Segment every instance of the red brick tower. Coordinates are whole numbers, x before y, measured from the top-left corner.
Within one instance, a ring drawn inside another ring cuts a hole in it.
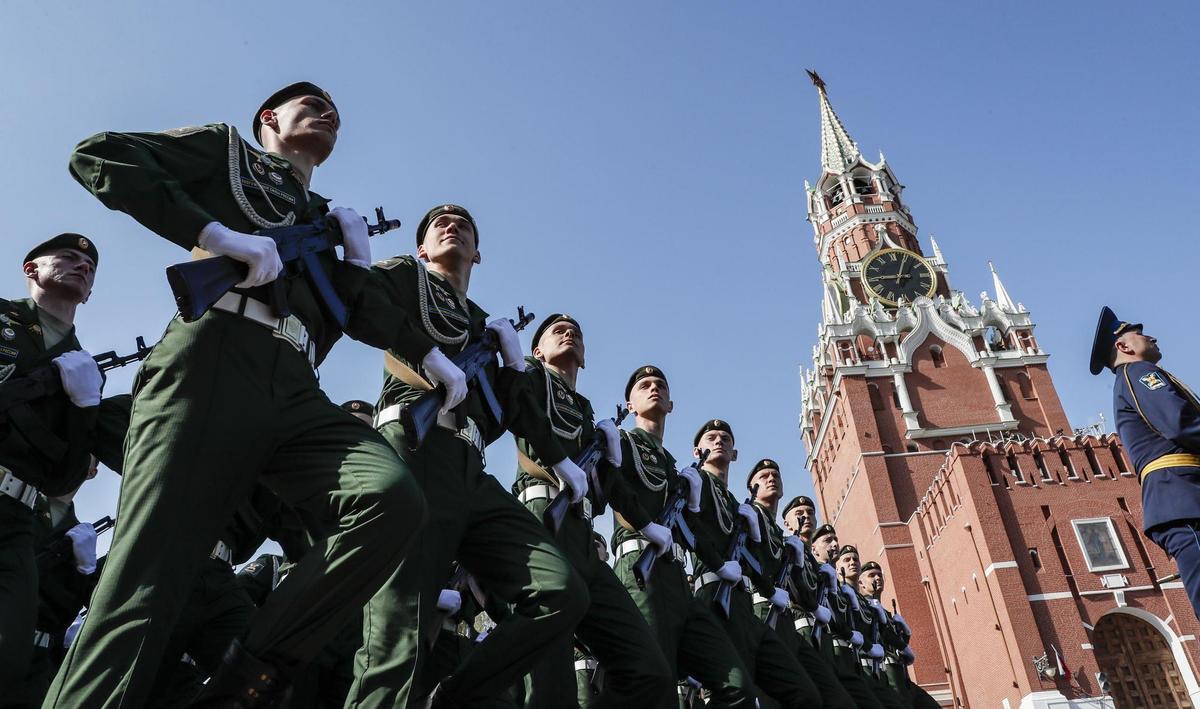
[[[889,579],[887,603],[892,595],[916,634],[914,678],[946,705],[981,707],[1111,707],[1095,674],[1104,670],[1119,706],[1186,706],[1200,698],[1196,677],[1198,623],[1180,583],[1163,578],[1175,572],[1174,564],[1141,536],[1140,489],[1115,435],[1072,429],[1056,392],[1028,310],[1013,300],[992,267],[993,296],[983,293],[977,306],[949,283],[949,268],[934,240],[926,257],[900,184],[881,153],[878,163],[865,160],[830,104],[822,79],[811,73],[819,95],[822,172],[815,185],[805,185],[816,250],[822,266],[823,304],[813,368],[803,375],[801,429],[823,518],[837,527],[842,543],[856,543],[864,560],[878,559]]]

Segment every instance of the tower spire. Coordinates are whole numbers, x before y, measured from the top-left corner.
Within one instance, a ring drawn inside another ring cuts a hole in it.
[[[821,163],[824,170],[837,174],[844,172],[860,155],[858,147],[848,133],[829,102],[826,91],[825,83],[815,71],[806,70],[813,84],[818,89],[821,126]]]
[[[1002,311],[1009,312],[1018,312],[1017,304],[1012,299],[1005,288],[993,263],[989,260],[988,264],[992,274],[994,290],[996,296],[995,301]]]

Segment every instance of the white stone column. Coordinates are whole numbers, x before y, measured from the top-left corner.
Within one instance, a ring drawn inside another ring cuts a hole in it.
[[[893,381],[901,407],[907,431],[920,430],[920,426],[917,413],[913,408],[904,377],[904,373],[896,370],[893,374]]]
[[[999,416],[1000,421],[1011,421],[1015,420],[1011,412],[1011,405],[1006,401],[993,365],[987,364],[982,367],[986,379],[993,398],[995,407]]]

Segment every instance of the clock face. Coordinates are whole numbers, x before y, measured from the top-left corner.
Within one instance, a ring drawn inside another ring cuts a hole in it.
[[[918,297],[923,296],[929,297],[933,295],[937,281],[935,272],[929,263],[916,253],[901,249],[882,249],[874,254],[863,264],[862,277],[868,291],[886,305],[896,305],[901,297],[910,303]]]

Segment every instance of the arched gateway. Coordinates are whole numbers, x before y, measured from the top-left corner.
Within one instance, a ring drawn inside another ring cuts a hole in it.
[[[1099,667],[1109,678],[1112,698],[1118,709],[1126,707],[1167,708],[1192,708],[1187,685],[1167,637],[1150,623],[1132,614],[1117,612],[1103,616],[1092,631],[1094,651]]]

